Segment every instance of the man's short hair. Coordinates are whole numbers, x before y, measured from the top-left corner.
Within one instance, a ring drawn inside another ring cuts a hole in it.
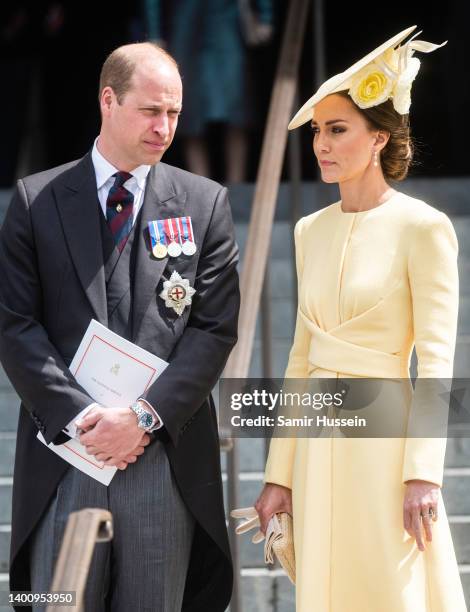
[[[131,87],[131,82],[137,63],[136,58],[131,54],[126,52],[126,48],[131,45],[124,45],[114,50],[106,59],[102,67],[100,75],[98,98],[100,102],[101,94],[105,87],[111,87],[115,94],[119,104],[121,104],[124,97]],[[151,42],[142,43],[151,47],[164,59],[174,65],[179,72],[178,64],[174,58],[167,52],[156,44]]]

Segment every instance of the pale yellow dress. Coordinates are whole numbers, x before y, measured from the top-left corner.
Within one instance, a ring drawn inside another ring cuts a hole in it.
[[[286,378],[348,377],[408,378],[411,349],[416,345],[419,377],[452,377],[458,307],[457,239],[448,216],[425,203],[398,192],[385,203],[373,209],[356,213],[343,212],[340,201],[301,219],[295,229],[299,303],[295,335],[286,373]],[[433,526],[433,540],[422,553],[403,527],[403,498],[407,479],[421,479],[442,485],[445,438],[376,438],[360,439],[330,437],[289,439],[272,438],[264,480],[286,486],[293,490],[296,566],[296,612],[466,612],[466,608],[451,536],[443,502],[439,499],[439,519]]]

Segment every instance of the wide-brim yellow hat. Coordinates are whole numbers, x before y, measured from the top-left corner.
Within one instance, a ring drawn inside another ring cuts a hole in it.
[[[409,96],[411,84],[419,69],[419,60],[411,57],[415,50],[428,53],[446,44],[436,45],[422,41],[412,41],[408,43],[401,57],[394,57],[393,50],[415,30],[418,26],[411,26],[391,38],[361,59],[345,71],[332,77],[322,84],[315,94],[300,108],[288,125],[290,131],[311,120],[313,115],[313,107],[328,95],[346,90],[350,90],[361,71],[366,78],[369,65],[376,72],[370,77],[379,81],[372,86],[383,90],[386,98],[393,97],[394,88],[401,75],[407,71],[405,84],[408,89],[405,93]],[[352,95],[353,100],[362,108],[369,107],[384,101],[384,97],[377,96],[377,103],[372,100],[363,105]],[[396,111],[403,113],[408,111],[409,104],[401,103],[402,110],[396,106]],[[394,63],[389,63],[392,58]]]

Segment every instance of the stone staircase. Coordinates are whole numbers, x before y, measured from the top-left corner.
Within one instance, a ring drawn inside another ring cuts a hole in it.
[[[283,375],[293,334],[296,298],[292,254],[291,227],[287,217],[288,189],[285,185],[281,191],[277,220],[274,225],[270,263],[271,286],[270,299],[272,310],[273,374],[278,378]],[[443,492],[468,605],[470,609],[470,439],[457,439],[448,441]],[[247,535],[240,538],[242,567],[242,612],[291,612],[295,609],[293,588],[280,569],[271,570],[264,565],[262,545],[253,545]],[[8,591],[8,554],[10,534],[12,475],[19,401],[0,367],[0,591]],[[458,339],[455,363],[455,376],[464,377],[470,373],[470,216],[455,214],[460,211],[451,210],[450,215],[459,238],[460,256],[461,298]],[[264,439],[246,439],[238,441],[241,453],[240,492],[239,506],[251,505],[257,497],[262,485],[265,451]],[[243,254],[247,230],[248,203],[251,195],[251,187],[239,186],[232,195],[237,236]],[[253,377],[261,376],[261,343],[259,329],[257,330],[250,372]],[[303,186],[302,201],[303,210],[308,212],[312,196],[312,186]],[[440,188],[443,192],[463,193],[453,182],[451,186],[433,185],[434,193]],[[0,194],[0,224],[8,198]],[[318,201],[326,202],[335,200],[328,192],[327,198],[323,192]],[[223,454],[222,461],[224,467],[227,459]],[[423,191],[422,185],[417,185],[417,191]],[[0,605],[0,611],[10,609]]]

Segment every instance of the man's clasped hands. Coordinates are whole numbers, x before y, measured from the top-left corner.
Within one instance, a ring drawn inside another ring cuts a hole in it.
[[[79,437],[80,442],[85,446],[88,454],[94,455],[96,459],[108,466],[114,466],[121,470],[125,470],[130,463],[135,463],[138,457],[144,453],[145,448],[151,441],[150,435],[138,426],[136,415],[128,407],[122,408],[118,407],[114,408],[94,407],[82,418],[76,421],[76,425],[82,432]]]

